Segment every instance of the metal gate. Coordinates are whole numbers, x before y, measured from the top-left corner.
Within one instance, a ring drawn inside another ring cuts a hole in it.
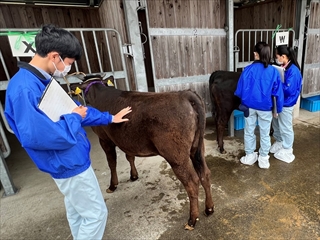
[[[84,56],[84,60],[75,61],[73,69],[75,72],[96,73],[104,73],[108,76],[113,75],[115,80],[115,87],[117,87],[118,80],[124,80],[123,84],[126,90],[129,90],[129,85],[124,55],[129,55],[128,46],[123,44],[119,32],[114,29],[104,28],[65,28],[74,34],[82,44]],[[5,195],[13,195],[17,190],[12,181],[4,159],[10,155],[11,149],[6,137],[1,121],[0,122],[0,137],[2,144],[0,151],[1,159],[0,165],[1,177],[1,182],[5,191]],[[0,61],[6,77],[6,79],[0,79],[0,90],[6,90],[11,77],[7,68],[5,60],[0,49]],[[0,33],[6,33],[10,32],[19,33],[35,32],[40,29],[28,28],[24,29],[0,29]],[[0,103],[0,112],[2,121],[9,132],[13,133],[8,124],[4,114],[2,103]],[[69,83],[79,82],[80,80],[73,76],[66,76]],[[62,84],[67,84],[63,78],[56,78]],[[5,41],[6,36],[1,35],[0,38],[1,42]],[[20,61],[20,57],[16,56],[16,61]],[[93,62],[97,62],[95,68],[93,68]],[[88,49],[93,50],[88,53]],[[114,48],[115,44],[119,47]]]
[[[307,9],[307,14],[306,19],[307,23],[306,36],[307,36],[305,44],[304,65],[302,66],[303,72],[303,77],[304,81],[302,91],[302,97],[308,97],[320,94],[320,16],[320,0],[312,0],[310,4],[309,9]]]
[[[235,45],[234,49],[235,57],[235,72],[239,68],[243,68],[248,65],[254,60],[253,55],[253,49],[255,44],[259,41],[264,41],[270,45],[271,51],[271,57],[273,57],[275,45],[275,40],[273,39],[274,29],[239,29],[235,34]],[[289,31],[289,40],[290,38],[289,44],[292,46],[296,45],[295,41],[295,34],[294,30],[290,29],[279,29],[279,32]]]
[[[271,57],[275,56],[274,55],[275,41],[273,37],[275,29],[239,29],[235,34],[234,58],[235,70],[242,69],[254,61],[253,49],[255,44],[259,41],[264,41],[270,45],[271,51]],[[295,32],[291,29],[282,29],[278,31],[280,32],[289,31],[289,41],[290,45],[296,45]],[[234,136],[234,115],[232,112],[229,122],[229,132],[230,136]]]

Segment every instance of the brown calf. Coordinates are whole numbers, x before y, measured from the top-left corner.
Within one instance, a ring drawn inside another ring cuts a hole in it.
[[[191,91],[185,91],[165,93],[146,93],[130,91],[122,91],[105,85],[108,80],[113,80],[113,76],[104,80],[95,78],[87,80],[80,84],[72,84],[71,89],[73,90],[78,87],[86,92],[85,99],[92,106],[101,111],[107,111],[113,114],[128,106],[132,106],[132,112],[125,116],[130,121],[119,124],[110,124],[106,126],[92,127],[93,131],[98,135],[101,146],[106,154],[107,159],[111,172],[111,176],[110,185],[107,192],[112,192],[117,188],[118,180],[116,169],[116,146],[126,153],[126,157],[130,164],[131,168],[130,177],[132,181],[138,179],[138,174],[134,162],[135,156],[144,157],[160,155],[169,163],[177,177],[185,187],[190,201],[190,216],[185,228],[189,230],[193,229],[199,216],[198,197],[199,191],[199,183],[201,183],[205,191],[206,198],[205,203],[205,215],[211,215],[214,210],[214,206],[211,193],[210,172],[205,161],[204,154],[204,143],[205,115],[204,104],[200,97],[195,93]]]

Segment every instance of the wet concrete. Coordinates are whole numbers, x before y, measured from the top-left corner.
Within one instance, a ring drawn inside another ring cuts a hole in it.
[[[225,137],[225,148],[228,154],[220,154],[217,150],[214,128],[210,119],[208,119],[205,138],[207,163],[212,173],[211,179],[213,198],[215,205],[215,213],[209,217],[201,215],[194,231],[184,231],[183,224],[187,221],[189,213],[189,204],[186,192],[168,165],[161,157],[137,158],[136,163],[140,176],[137,182],[129,181],[129,166],[121,150],[117,152],[119,161],[118,165],[119,183],[117,191],[112,194],[105,193],[110,175],[104,155],[95,136],[90,129],[87,129],[92,146],[92,162],[109,210],[109,217],[104,238],[109,239],[296,239],[320,239],[320,114],[302,111],[294,126],[295,135],[294,152],[296,159],[289,165],[270,156],[270,169],[260,169],[257,164],[250,166],[242,165],[238,160],[243,154],[243,131],[236,131],[236,137]],[[8,135],[13,152],[6,160],[13,179],[20,190],[16,195],[0,198],[1,222],[0,239],[72,239],[65,215],[63,198],[50,177],[36,169],[13,135]],[[199,205],[202,212],[204,209],[204,190],[200,188]]]

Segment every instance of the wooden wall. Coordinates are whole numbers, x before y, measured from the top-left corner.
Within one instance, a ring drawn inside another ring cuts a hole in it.
[[[216,70],[226,70],[226,35],[223,29],[225,22],[225,0],[203,0],[199,1],[189,0],[165,0],[161,1],[147,0],[147,5],[149,24],[149,29],[157,29],[164,33],[154,34],[150,36],[150,43],[153,54],[153,56],[156,91],[161,92],[174,91],[186,89],[191,89],[195,91],[204,99],[207,108],[207,112],[211,112],[211,107],[208,84],[210,74]],[[203,29],[207,29],[212,32],[221,30],[222,34],[207,34],[196,34]],[[175,29],[179,31],[187,30],[188,34],[174,34]],[[192,78],[196,79],[199,75],[204,80],[192,81]]]
[[[119,33],[124,43],[127,40],[124,15],[121,0],[114,0],[112,1],[103,1],[100,8],[63,7],[43,6],[35,6],[0,4],[0,28],[4,29],[17,28],[40,28],[41,25],[50,23],[63,28],[111,28],[116,29]],[[106,45],[106,40],[103,34],[98,34],[97,37],[102,54],[101,62],[103,62],[105,71],[110,69],[110,63],[108,55],[110,54],[114,60],[113,63],[115,70],[122,70],[122,65],[119,50],[119,46],[115,34],[112,33],[107,35],[111,46],[109,54]],[[11,77],[18,70],[16,66],[16,59],[12,57],[7,37],[0,37],[0,48],[2,52]],[[89,54],[96,51],[93,44],[86,45],[90,62],[91,72],[99,72],[99,67],[98,60],[95,54]],[[88,67],[86,66],[84,56],[78,63],[80,71],[88,72]],[[84,36],[85,40],[93,43],[93,34],[85,33]],[[127,61],[127,68],[130,76],[132,76],[132,70],[129,58]],[[3,69],[0,69],[0,80],[6,79]],[[78,33],[74,33],[79,40],[81,41],[81,37]],[[22,61],[28,61],[31,59],[25,58],[21,58]],[[71,72],[76,70],[72,68]]]
[[[209,74],[218,69],[226,69],[226,59],[225,55],[226,47],[226,36],[201,36],[197,35],[197,29],[223,29],[225,22],[225,1],[215,0],[204,0],[200,1],[188,0],[175,0],[157,1],[147,0],[148,8],[149,28],[159,28],[194,29],[194,36],[168,36],[164,35],[154,36],[150,40],[152,44],[152,48],[154,53],[155,73],[157,79],[161,79]]]
[[[313,1],[310,6],[310,13],[308,21],[308,26],[307,33],[308,31],[307,43],[305,53],[304,76],[303,74],[304,80],[304,84],[302,92],[303,96],[316,95],[320,95],[320,1]]]
[[[51,23],[64,28],[78,27],[82,28],[94,26],[95,27],[101,27],[99,17],[98,10],[96,9],[71,8],[55,7],[47,7],[33,6],[31,7],[23,5],[4,5],[0,4],[0,28],[4,29],[17,28],[40,28],[41,25]],[[11,51],[7,37],[0,37],[1,43],[0,48],[4,57],[11,78],[17,70],[16,63],[16,59],[12,57]],[[2,69],[0,71],[0,79],[3,80],[6,78]],[[25,58],[21,58],[22,61],[28,61],[31,59]]]
[[[294,0],[265,0],[267,1],[257,3],[252,5],[248,5],[240,8],[236,8],[234,12],[234,17],[235,19],[234,24],[234,28],[236,32],[239,29],[275,29],[278,24],[282,24],[282,28],[293,28],[295,25],[295,20],[296,4]]]

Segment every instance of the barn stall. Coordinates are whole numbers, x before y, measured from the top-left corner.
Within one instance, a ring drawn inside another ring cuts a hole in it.
[[[236,62],[239,61],[239,67],[243,67],[253,60],[252,49],[254,39],[267,41],[271,46],[275,46],[275,39],[272,39],[273,31],[278,25],[281,25],[280,31],[289,31],[289,45],[295,49],[297,55],[297,59],[300,65],[304,81],[301,96],[304,102],[306,97],[319,96],[320,92],[320,83],[319,79],[320,73],[320,0],[293,1],[267,0],[236,7],[234,13],[236,21],[234,22],[235,30],[235,42],[239,42],[234,46],[241,47],[236,50],[236,55],[239,54],[239,58],[236,57]],[[300,100],[295,106],[294,117],[299,116]],[[242,33],[247,30],[251,32],[243,37]]]
[[[319,39],[318,35],[319,22],[318,18],[319,0],[288,1],[274,0],[259,1],[255,0],[236,0],[232,1],[224,0],[164,0],[124,1],[120,0],[110,1],[68,1],[69,5],[65,7],[66,1],[12,1],[0,5],[0,33],[17,30],[22,31],[36,31],[43,23],[51,23],[73,31],[85,47],[87,53],[84,58],[79,61],[72,70],[82,71],[87,73],[104,72],[118,76],[118,87],[122,89],[128,88],[132,90],[161,92],[188,89],[195,90],[205,101],[207,115],[210,116],[210,101],[208,89],[208,80],[211,73],[216,70],[234,70],[234,32],[243,29],[275,29],[280,22],[283,29],[293,28],[295,35],[290,42],[297,47],[299,59],[307,59],[306,75],[310,76],[311,80],[305,77],[305,82],[313,81],[319,72],[318,66],[319,60],[311,54],[305,55],[303,50],[305,46],[304,40],[306,36],[304,26],[306,20],[309,25],[309,35],[314,34],[307,48],[309,53],[319,49]],[[0,40],[1,62],[4,67],[0,69],[1,91],[5,90],[9,80],[17,70],[16,60],[29,61],[31,58],[13,58],[7,37],[2,33]],[[304,84],[316,92],[320,90],[316,84]],[[238,51],[247,51],[250,44],[246,41],[245,48]],[[9,4],[13,2],[28,3],[23,5]],[[304,90],[308,95],[310,90]],[[251,61],[250,57],[245,61]],[[2,100],[4,95],[2,91]]]

